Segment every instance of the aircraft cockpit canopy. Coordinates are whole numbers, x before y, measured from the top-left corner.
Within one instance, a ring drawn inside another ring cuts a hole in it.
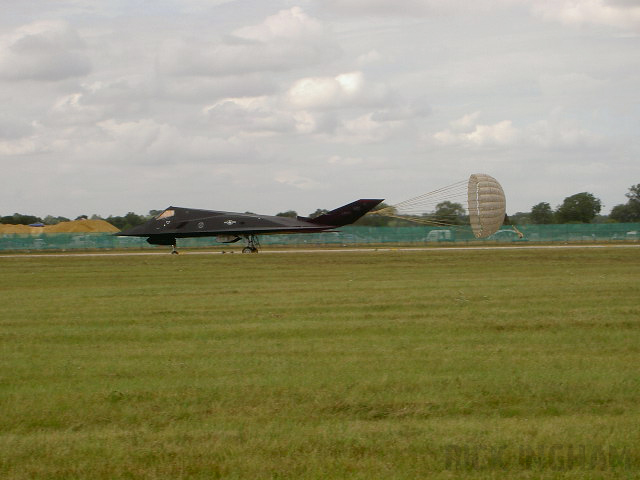
[[[175,215],[175,211],[172,209],[167,209],[155,217],[155,220],[158,220],[171,218]]]

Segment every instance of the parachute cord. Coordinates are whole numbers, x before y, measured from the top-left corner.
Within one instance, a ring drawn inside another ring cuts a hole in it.
[[[380,210],[372,212],[368,212],[367,215],[377,215],[379,214],[383,216],[389,217],[420,224],[437,227],[447,227],[459,230],[464,230],[470,226],[466,225],[459,225],[451,223],[451,222],[435,220],[429,220],[428,218],[397,215],[390,213],[378,213],[384,210]]]
[[[427,203],[431,203],[436,200],[441,200],[444,195],[450,196],[454,196],[460,193],[464,193],[462,189],[466,182],[467,181],[462,181],[453,184],[404,201],[390,207],[399,210],[413,206],[421,206]],[[460,190],[460,192],[453,191],[455,190]]]
[[[369,212],[367,214],[385,216],[422,224],[445,227],[460,228],[454,218],[464,214],[461,200],[465,198],[469,215],[470,228],[474,236],[478,238],[486,238],[497,231],[504,224],[497,215],[504,215],[505,207],[504,193],[499,183],[491,176],[484,174],[473,174],[468,179],[401,202],[391,206],[387,205],[378,210]],[[513,225],[513,229],[520,239],[525,236]],[[441,215],[446,212],[453,215]],[[451,221],[447,217],[453,217]]]
[[[462,200],[463,196],[466,196],[467,185],[467,181],[461,181],[409,199],[394,205],[388,206],[372,212],[368,212],[368,214],[384,215],[386,216],[403,215],[407,216],[418,215],[427,210],[437,207],[438,204],[446,200]],[[398,216],[397,218],[406,218]]]

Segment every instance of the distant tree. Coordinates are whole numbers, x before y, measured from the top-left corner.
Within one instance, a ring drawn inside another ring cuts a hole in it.
[[[30,215],[26,215],[18,213],[14,213],[13,215],[9,216],[5,216],[0,218],[0,223],[7,224],[22,224],[26,225],[36,223],[43,223],[43,220],[39,217]]]
[[[140,225],[146,222],[146,218],[143,216],[138,215],[133,212],[129,212],[124,216],[125,222],[126,220],[125,228],[129,228],[138,225]]]
[[[125,223],[125,219],[121,216],[117,216],[111,215],[105,219],[108,223],[110,223],[120,229],[124,228]]]
[[[599,214],[595,216],[591,222],[593,224],[601,224],[614,223],[616,222],[607,215],[603,215]]]
[[[639,203],[640,205],[640,183],[635,185],[634,185],[629,188],[629,193],[625,194],[626,197],[632,202]]]
[[[146,220],[144,216],[137,215],[133,212],[129,212],[124,216],[109,216],[106,221],[121,230],[127,229],[140,224],[144,223]]]
[[[317,210],[310,214],[309,217],[312,218],[316,218],[329,212],[329,210],[325,209],[317,209]]]
[[[107,222],[121,230],[122,230],[125,224],[124,218],[121,216],[115,216],[111,215],[105,219]]]
[[[545,202],[542,202],[538,204],[533,206],[531,210],[530,219],[533,224],[552,224],[554,219],[554,214],[552,209],[549,203]]]
[[[281,212],[276,214],[276,216],[282,217],[295,218],[298,216],[297,212],[292,210],[288,210],[290,211]]]
[[[90,218],[92,220],[104,220],[103,217],[97,214],[93,214]]]
[[[516,212],[515,214],[509,215],[510,221],[511,219],[512,224],[521,225],[525,225],[531,223],[532,223],[531,217],[531,213],[529,212]]]
[[[437,204],[434,218],[436,222],[456,224],[461,224],[466,212],[462,204],[449,201],[444,201]]]
[[[609,216],[612,219],[618,222],[640,222],[640,184],[636,184],[629,188],[629,193],[625,194],[628,199],[627,203],[625,204],[616,205],[612,210]]]
[[[84,220],[88,219],[88,216],[86,215],[81,215],[75,218],[76,222],[78,220]]]
[[[53,215],[48,215],[43,219],[43,223],[47,225],[54,225],[59,223],[62,222],[70,221],[70,219],[61,216],[55,217],[51,216]]]
[[[634,222],[639,221],[635,215],[633,209],[627,204],[620,204],[613,207],[610,213],[609,218],[617,222],[624,223],[630,223]]]
[[[600,211],[602,206],[601,201],[592,194],[587,192],[582,192],[563,199],[563,203],[556,209],[556,216],[559,223],[590,223]]]
[[[154,218],[163,212],[163,210],[151,210],[148,212],[147,219],[149,219]]]

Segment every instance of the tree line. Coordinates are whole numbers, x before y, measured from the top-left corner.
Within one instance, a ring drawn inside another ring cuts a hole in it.
[[[105,218],[95,214],[90,216],[86,215],[80,215],[72,220],[80,220],[86,219],[95,220],[103,220],[113,225],[121,230],[142,224],[160,213],[160,210],[152,210],[146,215],[139,215],[133,212],[130,212],[123,216],[115,216],[111,215]],[[66,217],[49,215],[43,218],[37,216],[15,213],[11,215],[0,217],[0,224],[15,224],[32,225],[36,224],[53,225],[57,224],[61,222],[71,221],[71,219]]]
[[[533,206],[530,212],[518,212],[510,217],[514,223],[523,224],[529,223],[534,224],[595,223],[629,223],[640,222],[640,183],[630,187],[625,195],[628,199],[626,203],[614,206],[608,216],[600,214],[603,202],[591,193],[587,192],[578,193],[565,198],[554,210],[548,202],[541,202]]]
[[[599,215],[603,203],[590,192],[582,192],[566,197],[563,202],[554,209],[548,202],[541,202],[533,206],[530,212],[518,212],[510,217],[511,222],[515,224],[549,224],[607,222],[615,223],[640,222],[640,183],[630,187],[626,195],[628,202],[614,206],[608,216]],[[430,218],[442,223],[461,224],[468,224],[468,217],[462,204],[448,201],[443,201],[437,205],[435,211],[427,214]],[[91,216],[82,215],[74,219],[104,220],[122,230],[144,223],[159,214],[161,210],[150,210],[147,215],[139,215],[131,211],[122,216],[109,216],[105,218],[95,214]],[[55,217],[50,215],[42,218],[36,216],[13,213],[15,214],[0,217],[0,224],[38,224],[53,225],[71,219],[60,216]],[[415,225],[410,220],[374,215],[366,215],[354,224],[366,226],[404,226]],[[296,218],[298,214],[293,210],[277,213],[276,216]],[[318,209],[308,216],[314,218],[328,212],[326,209]],[[380,208],[389,206],[383,203]]]

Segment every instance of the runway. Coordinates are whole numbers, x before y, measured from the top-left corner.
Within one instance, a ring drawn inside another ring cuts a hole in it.
[[[621,244],[611,245],[596,244],[592,245],[529,245],[507,246],[469,246],[447,247],[388,247],[366,248],[361,247],[347,248],[306,249],[266,249],[260,251],[260,255],[279,254],[338,253],[380,253],[388,252],[463,251],[488,250],[532,250],[585,249],[628,248],[640,248],[640,244]],[[168,251],[156,251],[152,252],[94,252],[72,253],[67,252],[45,253],[5,254],[0,254],[0,259],[11,258],[67,258],[90,257],[115,257],[138,256],[166,256],[175,257]],[[250,254],[242,254],[240,250],[224,251],[211,251],[185,250],[180,252],[180,256],[203,255],[252,255]]]

